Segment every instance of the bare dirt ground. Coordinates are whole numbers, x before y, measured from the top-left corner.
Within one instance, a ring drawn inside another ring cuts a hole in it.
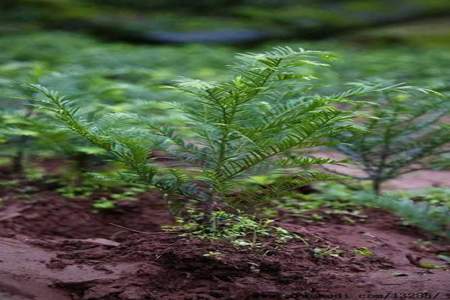
[[[371,209],[364,212],[367,216],[354,224],[345,223],[338,216],[312,223],[293,217],[280,218],[279,225],[303,237],[281,245],[272,240],[267,240],[262,248],[254,249],[236,247],[225,243],[202,241],[162,231],[160,225],[173,222],[159,193],[144,193],[138,201],[122,202],[117,210],[110,212],[93,212],[90,200],[66,200],[51,190],[36,186],[24,200],[22,190],[15,188],[2,188],[0,196],[3,200],[0,210],[0,300],[69,300],[220,299],[450,299],[450,278],[449,265],[438,259],[437,254],[450,252],[450,242],[432,237],[412,227],[403,226],[399,219],[385,211]],[[420,176],[416,173],[414,180],[430,182],[436,180],[429,174],[438,174],[437,178],[448,178],[448,173],[422,172]],[[407,178],[393,186],[408,186],[411,179]],[[371,255],[361,255],[356,249],[370,249]],[[317,249],[336,255],[317,256]],[[431,264],[441,268],[431,269],[424,267]]]

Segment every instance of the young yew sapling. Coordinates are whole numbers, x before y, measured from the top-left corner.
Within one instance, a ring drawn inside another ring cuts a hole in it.
[[[323,52],[299,50],[295,51],[290,48],[277,48],[270,52],[238,55],[234,75],[230,80],[220,83],[186,79],[177,81],[172,87],[187,94],[185,101],[174,103],[174,110],[182,111],[185,122],[177,127],[164,127],[143,115],[117,113],[109,114],[90,123],[81,115],[74,101],[38,85],[32,86],[45,97],[36,98],[35,105],[52,114],[68,128],[97,146],[106,150],[114,159],[123,163],[129,171],[126,175],[163,190],[187,196],[200,202],[207,213],[224,206],[229,192],[235,189],[243,179],[262,174],[295,174],[306,182],[328,178],[327,174],[314,171],[312,166],[333,163],[332,159],[318,158],[311,155],[311,148],[329,145],[333,139],[354,128],[352,124],[353,113],[338,108],[336,104],[346,101],[351,92],[336,96],[324,96],[311,93],[307,84],[312,78],[313,69],[324,67],[329,55]],[[156,150],[161,151],[172,163],[162,163],[149,153]]]
[[[365,116],[358,119],[360,124],[367,129],[363,134],[355,132],[346,132],[344,137],[339,137],[347,142],[337,145],[337,149],[350,158],[353,163],[359,164],[366,174],[365,176],[355,176],[355,178],[371,181],[374,192],[379,194],[383,182],[407,173],[429,168],[439,160],[440,156],[450,152],[450,127],[448,120],[450,109],[450,100],[446,97],[435,92],[402,84],[387,85],[384,83],[376,84],[378,92],[371,94],[369,99],[373,103],[363,102],[356,107],[365,112]]]

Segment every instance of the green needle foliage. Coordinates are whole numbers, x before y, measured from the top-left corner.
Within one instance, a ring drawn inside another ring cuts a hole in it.
[[[358,107],[366,112],[366,117],[360,118],[360,122],[367,130],[364,134],[347,134],[347,143],[341,144],[336,148],[352,159],[353,163],[358,163],[368,176],[356,178],[370,180],[374,191],[378,194],[382,183],[404,174],[427,168],[442,155],[450,152],[450,127],[445,117],[449,117],[450,103],[448,98],[434,92],[401,84],[398,84],[379,90],[375,103],[367,104],[362,104]]]
[[[26,81],[40,82],[49,76],[50,71],[44,64],[36,63],[13,62],[0,65],[0,155],[10,161],[11,167],[11,171],[15,174],[22,177],[26,175],[27,167],[30,167],[29,157],[45,156],[49,154],[68,157],[75,160],[77,164],[83,165],[84,158],[88,156],[89,152],[95,151],[94,147],[73,143],[74,136],[67,129],[56,126],[53,118],[45,118],[28,103],[30,98],[33,96],[33,91],[27,87],[25,88],[18,83]]]
[[[310,150],[315,147],[329,145],[331,140],[354,128],[351,122],[353,114],[338,108],[335,104],[344,103],[353,92],[331,97],[308,94],[312,70],[327,65],[323,62],[330,57],[327,53],[302,50],[295,51],[290,48],[277,48],[270,52],[258,54],[244,54],[237,57],[238,62],[234,69],[235,74],[230,80],[218,83],[187,79],[179,81],[172,87],[187,94],[186,99],[174,105],[174,110],[182,110],[185,122],[177,127],[166,127],[153,123],[151,118],[140,115],[116,113],[106,115],[94,122],[87,122],[73,101],[39,85],[32,86],[45,96],[35,100],[35,105],[52,114],[72,131],[105,150],[116,160],[126,165],[132,175],[147,184],[171,192],[181,193],[193,199],[206,203],[208,212],[223,204],[228,193],[239,186],[240,181],[254,175],[281,174],[295,174],[307,181],[330,178],[325,174],[311,170],[312,166],[333,163],[330,159],[312,157]],[[160,163],[156,158],[149,154],[152,150],[162,150],[172,163]]]

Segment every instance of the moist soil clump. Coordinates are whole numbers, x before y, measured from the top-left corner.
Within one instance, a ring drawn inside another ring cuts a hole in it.
[[[3,188],[0,193],[3,200],[0,212],[0,299],[37,300],[62,299],[91,300],[198,299],[324,299],[336,298],[359,299],[363,297],[400,297],[406,293],[448,300],[450,276],[447,265],[436,256],[450,251],[449,243],[440,239],[426,242],[430,237],[416,229],[402,225],[399,219],[385,211],[374,209],[363,211],[367,217],[351,224],[331,215],[320,223],[309,223],[286,215],[279,219],[278,224],[301,237],[281,245],[269,238],[258,248],[239,247],[223,242],[201,240],[161,230],[161,226],[173,223],[159,192],[143,193],[136,201],[122,202],[115,210],[103,212],[92,210],[91,199],[64,199],[54,191],[35,186],[32,192],[23,200],[23,192],[14,188]]]

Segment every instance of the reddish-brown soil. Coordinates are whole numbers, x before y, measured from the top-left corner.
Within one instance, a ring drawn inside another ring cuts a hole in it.
[[[3,200],[0,210],[0,300],[64,300],[68,299],[101,300],[188,299],[346,299],[441,299],[450,299],[450,272],[444,261],[438,260],[437,254],[450,250],[450,245],[442,240],[424,244],[418,240],[430,240],[430,237],[413,228],[402,226],[398,219],[386,212],[378,210],[366,210],[367,218],[355,224],[346,224],[336,219],[319,223],[307,223],[295,218],[282,218],[278,224],[303,237],[280,246],[269,240],[259,249],[238,248],[226,243],[202,241],[161,231],[160,225],[173,222],[158,193],[143,194],[138,201],[122,203],[117,210],[110,212],[93,212],[89,201],[64,199],[55,192],[32,186],[27,188],[2,188],[0,196]],[[328,256],[318,257],[313,254],[315,248],[329,249],[336,248],[340,253],[338,257]],[[427,261],[448,269],[424,269],[418,263]],[[355,253],[355,248],[368,247],[375,255],[362,256]]]

